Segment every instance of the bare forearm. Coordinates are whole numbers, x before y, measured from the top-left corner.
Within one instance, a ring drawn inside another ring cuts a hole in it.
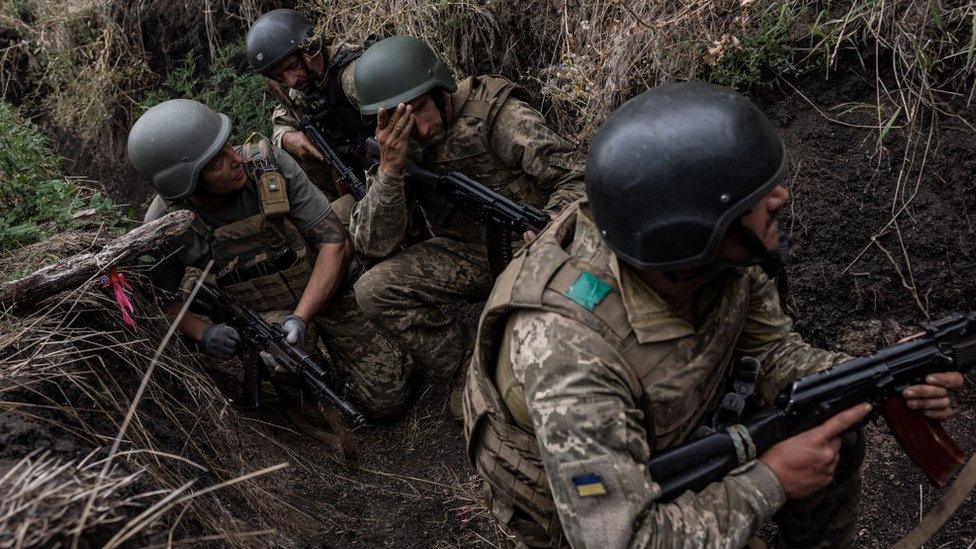
[[[177,327],[181,333],[197,342],[201,342],[204,332],[212,323],[205,318],[189,312],[187,312],[183,317]],[[181,307],[182,303],[177,301],[166,305],[163,309],[165,315],[171,321],[175,319]]]
[[[330,212],[321,222],[303,231],[306,240],[317,249],[318,255],[311,276],[294,314],[300,317],[307,323],[318,313],[335,291],[343,277],[353,256],[353,249],[347,232],[335,214]]]
[[[324,245],[319,248],[318,256],[309,282],[294,313],[307,322],[311,321],[333,294],[342,280],[352,256],[352,249],[350,244],[346,243]]]

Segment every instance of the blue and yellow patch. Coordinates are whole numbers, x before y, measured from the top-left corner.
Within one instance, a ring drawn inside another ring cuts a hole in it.
[[[610,292],[612,288],[610,285],[592,274],[584,271],[578,276],[569,289],[564,292],[565,296],[578,304],[587,310],[592,311]]]
[[[602,482],[602,477],[595,474],[586,474],[572,477],[571,481],[576,489],[579,496],[584,497],[597,496],[606,494],[606,490]]]

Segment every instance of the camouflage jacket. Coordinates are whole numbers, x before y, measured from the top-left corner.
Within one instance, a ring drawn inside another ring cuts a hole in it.
[[[301,116],[309,112],[313,107],[316,99],[298,90],[289,88],[287,90],[288,97],[292,103],[291,108],[279,102],[274,108],[271,119],[272,125],[271,141],[277,147],[282,147],[282,138],[285,133],[299,130],[297,116]],[[358,98],[354,82],[354,74],[355,60],[340,68],[339,77],[340,88],[344,96],[343,101],[353,107],[358,107]],[[360,49],[345,43],[327,48],[327,56],[329,60],[333,59],[338,54]],[[315,89],[326,90],[330,88],[328,72],[319,76],[319,80],[315,84]],[[329,61],[325,61],[328,67]]]
[[[555,213],[584,194],[581,166],[571,161],[575,148],[548,127],[540,113],[518,97],[519,88],[503,78],[490,75],[466,78],[451,97],[452,112],[448,113],[443,136],[436,142],[420,147],[415,145],[409,158],[436,172],[459,171],[517,202],[526,202]],[[433,192],[404,188],[403,177],[381,173],[375,165],[367,174],[368,193],[353,212],[350,230],[358,250],[372,257],[382,257],[391,253],[407,234],[410,208],[408,202],[416,201],[423,212],[432,235],[483,245],[485,241],[485,226],[461,212],[456,212],[449,220],[440,220],[438,215],[446,205],[445,198]]]
[[[569,542],[573,547],[739,547],[785,502],[782,488],[772,471],[758,460],[749,463],[697,494],[687,493],[667,504],[653,503],[660,490],[645,465],[653,451],[681,444],[701,421],[709,406],[723,391],[735,356],[758,357],[764,365],[757,391],[768,402],[792,379],[846,359],[845,355],[810,348],[792,329],[792,320],[782,312],[774,284],[757,268],[737,269],[718,276],[699,291],[694,307],[697,327],[683,320],[604,244],[584,202],[561,215],[501,275],[482,318],[476,350],[465,391],[465,421],[471,457],[491,488],[495,515],[520,535],[515,517],[528,515],[551,536],[549,543]],[[547,482],[529,482],[536,470],[543,471]],[[546,517],[545,497],[558,518]],[[522,475],[498,475],[506,469],[519,471]]]

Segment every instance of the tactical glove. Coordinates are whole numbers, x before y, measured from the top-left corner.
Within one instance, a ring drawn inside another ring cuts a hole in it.
[[[287,343],[292,344],[298,343],[304,345],[306,337],[307,329],[305,321],[300,317],[294,314],[286,317],[282,325],[282,328],[286,335],[286,339]]]
[[[218,358],[229,358],[235,354],[237,347],[242,340],[237,330],[225,324],[213,324],[204,331],[202,337],[201,344],[206,353]]]

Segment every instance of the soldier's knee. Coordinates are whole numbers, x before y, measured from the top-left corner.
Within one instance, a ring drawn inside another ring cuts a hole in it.
[[[392,382],[360,387],[358,391],[357,400],[361,410],[372,422],[380,423],[393,420],[401,416],[408,404],[410,391],[407,383]]]
[[[354,291],[357,302],[359,306],[368,317],[373,316],[380,307],[383,297],[382,295],[385,290],[386,280],[386,276],[378,272],[377,267],[374,267],[361,275],[354,285]]]

